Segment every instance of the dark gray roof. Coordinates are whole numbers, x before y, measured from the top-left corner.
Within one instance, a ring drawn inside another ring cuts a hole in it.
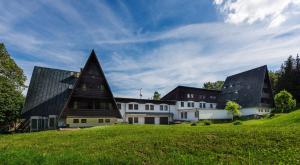
[[[243,108],[260,106],[261,100],[261,96],[264,84],[265,77],[267,72],[267,66],[265,65],[260,67],[253,69],[240,73],[227,77],[224,84],[222,88],[222,92],[218,100],[218,108],[223,109],[225,106],[227,101],[234,101],[241,105]]]
[[[216,103],[218,97],[221,92],[220,90],[215,90],[200,88],[184,86],[178,86],[171,91],[161,98],[161,100],[167,100],[186,101],[203,101],[212,103]],[[192,98],[187,98],[187,94],[192,94],[195,96]]]
[[[59,115],[69,97],[71,91],[68,87],[73,85],[77,79],[72,74],[77,72],[75,72],[57,69],[48,68],[40,67],[35,66],[32,75],[25,102],[24,107],[22,111],[22,116],[25,117],[36,115],[42,116],[41,114],[45,116],[52,115]]]
[[[160,100],[143,99],[131,98],[123,98],[117,97],[115,98],[116,102],[127,103],[131,102],[135,102],[143,104],[147,103],[160,104],[164,104],[175,105],[176,103],[176,101]]]

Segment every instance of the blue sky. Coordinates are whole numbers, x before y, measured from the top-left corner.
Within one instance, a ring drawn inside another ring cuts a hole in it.
[[[95,49],[115,96],[138,97],[138,88],[143,88],[144,98],[150,98],[155,89],[164,94],[178,85],[201,87],[204,82],[210,81],[223,80],[229,75],[266,64],[271,70],[278,69],[287,56],[298,54],[300,47],[300,0],[238,0],[234,1],[228,0],[151,0],[118,0],[100,1],[95,0],[79,1],[67,0],[31,1],[11,0],[0,2],[0,42],[4,42],[9,52],[17,62],[24,70],[28,78],[28,85],[34,65],[78,71],[83,66],[91,50]]]

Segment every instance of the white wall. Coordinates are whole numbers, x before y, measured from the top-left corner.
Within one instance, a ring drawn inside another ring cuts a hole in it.
[[[207,119],[232,119],[232,115],[230,113],[229,114],[227,110],[199,110],[199,118],[200,120]]]
[[[252,108],[245,108],[241,109],[241,116],[246,116],[255,114],[259,115],[270,114],[271,110],[270,108],[260,108],[254,107]]]

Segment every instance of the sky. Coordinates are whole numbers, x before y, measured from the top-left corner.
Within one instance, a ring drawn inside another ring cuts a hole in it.
[[[163,95],[177,86],[182,85],[197,87],[202,87],[203,83],[209,81],[225,80],[227,76],[264,65],[268,65],[269,70],[277,70],[285,59],[290,55],[296,55],[300,48],[300,0],[162,0],[89,0],[83,1],[63,0],[45,0],[41,1],[35,0],[28,1],[20,0],[0,0],[0,42],[4,43],[9,53],[24,71],[27,77],[26,85],[29,84],[32,72],[34,66],[40,66],[78,71],[85,63],[92,49],[95,50],[114,95],[120,97],[139,97],[139,89],[142,88],[143,98],[151,98],[155,90]]]

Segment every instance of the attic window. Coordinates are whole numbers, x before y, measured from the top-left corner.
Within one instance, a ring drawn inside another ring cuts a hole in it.
[[[238,94],[238,91],[233,92],[236,94]]]
[[[86,88],[87,90],[86,84],[82,84],[82,90],[85,91],[86,91]]]

